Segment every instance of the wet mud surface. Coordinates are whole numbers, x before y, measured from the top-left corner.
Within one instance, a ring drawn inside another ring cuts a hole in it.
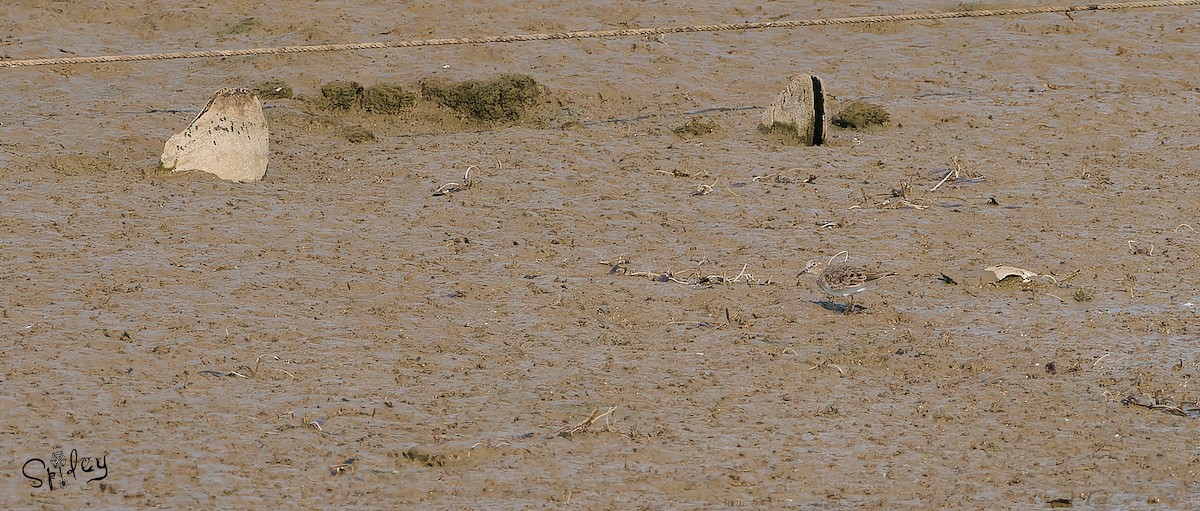
[[[1179,509],[1197,500],[1197,274],[1200,80],[1195,76],[1193,7],[623,39],[0,70],[0,392],[1,508],[380,508],[1011,508]],[[0,54],[9,58],[347,42],[895,13],[892,3],[817,6],[720,4],[699,9],[683,4],[461,5],[458,9],[257,5],[192,8],[173,2],[19,3],[0,35]],[[274,79],[289,85],[297,97],[264,100],[273,156],[264,181],[242,185],[155,169],[163,147],[221,87],[255,87]],[[487,80],[506,73],[530,75],[544,88],[535,118],[482,125],[435,108],[391,114],[316,109],[312,101],[331,80],[392,84],[417,94],[425,81]],[[886,108],[889,122],[863,132],[833,127],[823,147],[787,146],[755,130],[762,108],[800,72],[823,77],[831,111],[859,100]],[[898,274],[855,298],[853,315],[799,273],[806,261],[846,251],[854,263]],[[69,469],[71,450],[105,462],[67,476],[67,488],[35,487],[21,464],[62,451]],[[1001,263],[1047,276],[988,283],[980,270]],[[955,9],[954,3],[916,2],[906,12]]]

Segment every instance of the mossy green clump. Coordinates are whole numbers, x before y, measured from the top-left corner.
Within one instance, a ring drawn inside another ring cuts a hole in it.
[[[873,126],[884,125],[889,119],[889,113],[881,106],[861,101],[854,101],[838,112],[830,121],[838,127],[860,130]]]
[[[290,85],[280,80],[273,80],[264,82],[252,87],[252,91],[262,100],[284,99],[289,99],[293,97],[293,91]]]
[[[713,123],[707,123],[697,118],[693,118],[686,123],[672,129],[673,133],[684,138],[690,138],[710,134],[716,132],[718,128],[717,124]]]
[[[361,105],[364,110],[374,113],[389,114],[397,113],[414,105],[415,101],[415,95],[404,91],[400,86],[391,84],[379,84],[366,88],[361,97]]]
[[[348,141],[355,144],[369,142],[376,142],[376,137],[372,131],[366,128],[359,126],[352,126],[343,129],[341,135]]]
[[[423,83],[421,89],[422,95],[436,100],[443,105],[477,120],[487,122],[505,122],[518,120],[534,103],[540,92],[540,88],[536,81],[528,75],[504,74],[493,80],[481,81],[465,81],[449,85],[433,83]]]
[[[327,83],[321,87],[322,96],[328,101],[330,107],[334,109],[348,110],[356,107],[360,105],[364,90],[363,86],[356,82],[350,81],[333,81]]]

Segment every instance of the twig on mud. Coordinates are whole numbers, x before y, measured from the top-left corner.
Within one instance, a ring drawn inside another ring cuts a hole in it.
[[[1041,274],[1035,276],[1048,279],[1052,281],[1057,287],[1061,287],[1059,280],[1055,276],[1047,274]]]
[[[929,192],[934,192],[946,182],[952,176],[956,179],[958,178],[961,171],[961,168],[958,163],[958,157],[956,156],[952,158],[952,162],[954,166],[953,170],[948,171],[946,175],[939,183],[929,190]]]
[[[1129,249],[1131,255],[1142,255],[1153,256],[1154,249],[1155,247],[1153,243],[1148,244],[1150,245],[1148,249],[1138,247],[1139,244],[1140,243],[1134,240],[1130,240],[1126,242],[1128,243]]]
[[[749,264],[744,264],[742,269],[737,276],[735,276],[730,282],[738,282],[743,276],[747,277],[747,281],[751,281],[755,280],[753,276],[745,272]]]
[[[700,279],[694,284],[697,286],[712,284],[725,284],[730,283],[729,279],[723,275],[709,275],[698,278]]]
[[[255,365],[251,372],[251,377],[256,377],[259,375],[261,366],[261,360],[265,357],[269,357],[275,360],[281,360],[277,356],[266,354],[257,357]],[[285,370],[277,368],[271,368],[272,370],[284,373],[292,379],[296,379],[296,377],[291,373]]]
[[[794,172],[800,170],[798,167],[794,169],[787,169],[776,173],[754,176],[752,177],[752,181],[756,182],[765,181],[769,179],[774,181],[776,183],[785,184],[793,182],[791,178],[785,177],[784,174],[790,172]],[[816,179],[815,175],[811,174],[801,182],[807,184],[813,183]]]
[[[1181,224],[1180,224],[1173,230],[1177,233],[1179,232],[1181,228],[1185,227],[1194,233],[1197,230],[1190,225],[1185,223]]]
[[[672,271],[661,272],[663,273],[648,271],[641,271],[637,272],[627,272],[626,275],[633,276],[644,276],[655,282],[673,282],[687,284],[687,281],[676,279]]]
[[[623,256],[615,261],[598,261],[609,266],[609,274],[620,274],[637,277],[644,277],[656,282],[670,282],[698,286],[717,284],[730,284],[745,282],[749,284],[768,285],[772,284],[770,277],[764,281],[747,272],[748,264],[745,264],[739,273],[731,278],[724,275],[703,275],[697,268],[682,274],[677,274],[669,270],[661,272],[649,271],[629,271],[628,266],[630,260]]]
[[[608,418],[613,411],[618,407],[614,405],[602,413],[600,413],[598,408],[594,408],[588,418],[573,427],[565,427],[555,432],[554,437],[564,437],[568,438],[576,433],[581,431],[585,432],[601,418],[605,418],[605,430],[609,432],[614,432]]]
[[[829,360],[825,360],[809,368],[810,371],[823,367],[828,366],[835,367],[841,376],[845,376],[845,371],[839,366],[835,364],[832,364]]]
[[[909,199],[907,197],[894,195],[889,192],[888,197],[879,202],[871,202],[871,199],[863,189],[861,201],[857,204],[848,207],[847,210],[851,210],[867,208],[884,209],[907,209],[925,210],[933,206],[938,204],[932,200],[922,197]]]
[[[749,265],[745,263],[739,274],[732,278],[727,277],[724,275],[710,275],[702,277],[694,284],[698,286],[710,284],[732,284],[744,281],[750,284],[755,284],[760,282],[754,275],[745,272]]]
[[[350,458],[343,463],[335,465],[329,467],[332,475],[336,476],[345,473],[353,475],[356,469],[355,464],[358,460],[357,458]]]
[[[700,184],[695,191],[693,191],[691,195],[695,196],[699,196],[706,195],[712,192],[716,184],[719,180],[719,177],[712,185]]]
[[[464,175],[464,183],[451,182],[443,185],[436,190],[433,194],[433,196],[440,196],[468,189],[472,187],[474,183],[469,176],[471,171],[477,167],[471,164],[467,169]]]
[[[742,197],[741,195],[737,193],[728,185],[726,185],[725,188],[727,192],[736,197]]]
[[[1064,299],[1052,293],[1044,293],[1045,295],[1053,297],[1059,299],[1063,304],[1067,303],[1068,302]]]
[[[622,274],[628,274],[628,265],[630,261],[627,257],[621,256],[614,261],[607,261],[603,260],[598,262],[602,264],[610,265],[610,269],[609,274],[614,274],[619,272]]]
[[[495,449],[512,446],[513,444],[511,440],[503,438],[494,438],[487,441],[477,442],[470,447],[470,451],[482,447],[493,449]],[[515,436],[514,439],[524,439],[533,435],[533,433],[526,433],[526,434]],[[467,457],[470,457],[470,453],[468,450]]]
[[[862,199],[858,207],[862,207],[865,205],[869,204],[870,200],[864,188],[860,188],[860,193]]]
[[[1055,282],[1061,287],[1065,285],[1081,273],[1082,270],[1077,269],[1062,279]]]
[[[894,202],[890,199],[886,199],[875,207],[882,209],[897,209],[908,208],[920,210],[928,209],[931,206],[917,204],[907,199],[903,199]],[[914,199],[933,203],[927,199],[922,198],[920,199]]]
[[[248,366],[242,366],[238,369],[243,369],[250,374],[248,375],[238,371],[229,371],[203,370],[198,372],[201,374],[218,377],[237,377],[247,379],[254,378],[258,376],[260,372],[262,358],[268,356],[276,360],[280,359],[273,355],[260,355],[256,360],[255,366],[252,368]],[[285,374],[295,380],[296,378],[293,374],[285,370],[276,368],[271,369]]]
[[[226,371],[206,370],[202,370],[198,372],[200,374],[217,377],[231,377],[250,378],[245,375],[235,371],[225,372]]]
[[[1137,280],[1136,275],[1128,274],[1123,281],[1128,287],[1127,290],[1130,298],[1137,298],[1136,286]]]
[[[752,177],[752,181],[756,182],[765,180],[770,179],[774,179],[778,182],[783,174],[790,171],[790,170],[786,170],[771,174],[759,175]]]
[[[666,323],[669,325],[689,325],[695,327],[713,327],[717,329],[721,329],[728,325],[728,323],[713,324],[713,322],[703,321],[673,321]]]
[[[1160,403],[1155,399],[1148,397],[1144,399],[1134,395],[1130,395],[1121,400],[1122,404],[1127,405],[1136,405],[1145,407],[1151,410],[1163,411],[1177,416],[1186,417],[1190,415],[1182,408],[1177,406],[1167,405]]]

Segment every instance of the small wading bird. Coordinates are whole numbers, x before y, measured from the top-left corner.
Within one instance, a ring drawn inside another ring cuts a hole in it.
[[[883,278],[896,275],[890,272],[872,272],[858,266],[851,265],[846,262],[834,263],[832,258],[829,263],[823,263],[819,261],[811,261],[807,263],[805,270],[797,274],[797,282],[803,274],[811,274],[815,276],[818,284],[824,292],[831,296],[838,296],[849,299],[843,313],[849,315],[853,308],[853,295],[867,289]]]

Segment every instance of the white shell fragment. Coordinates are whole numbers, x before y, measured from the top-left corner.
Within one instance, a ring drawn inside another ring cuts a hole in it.
[[[769,131],[781,131],[794,136],[797,143],[811,146],[823,144],[826,128],[825,117],[824,82],[816,75],[798,75],[792,79],[790,83],[778,97],[767,107],[762,116],[761,129]]]
[[[260,180],[265,174],[268,163],[268,129],[259,98],[246,89],[227,89],[218,91],[196,118],[184,131],[173,136],[167,141],[161,159],[163,168],[178,172],[196,170],[211,173],[224,180],[247,182]]]
[[[989,273],[993,274],[996,281],[1000,281],[1012,276],[1016,276],[1027,282],[1031,278],[1040,276],[1039,274],[1025,269],[1004,265],[998,265],[994,266],[989,266],[984,268],[985,275]]]

